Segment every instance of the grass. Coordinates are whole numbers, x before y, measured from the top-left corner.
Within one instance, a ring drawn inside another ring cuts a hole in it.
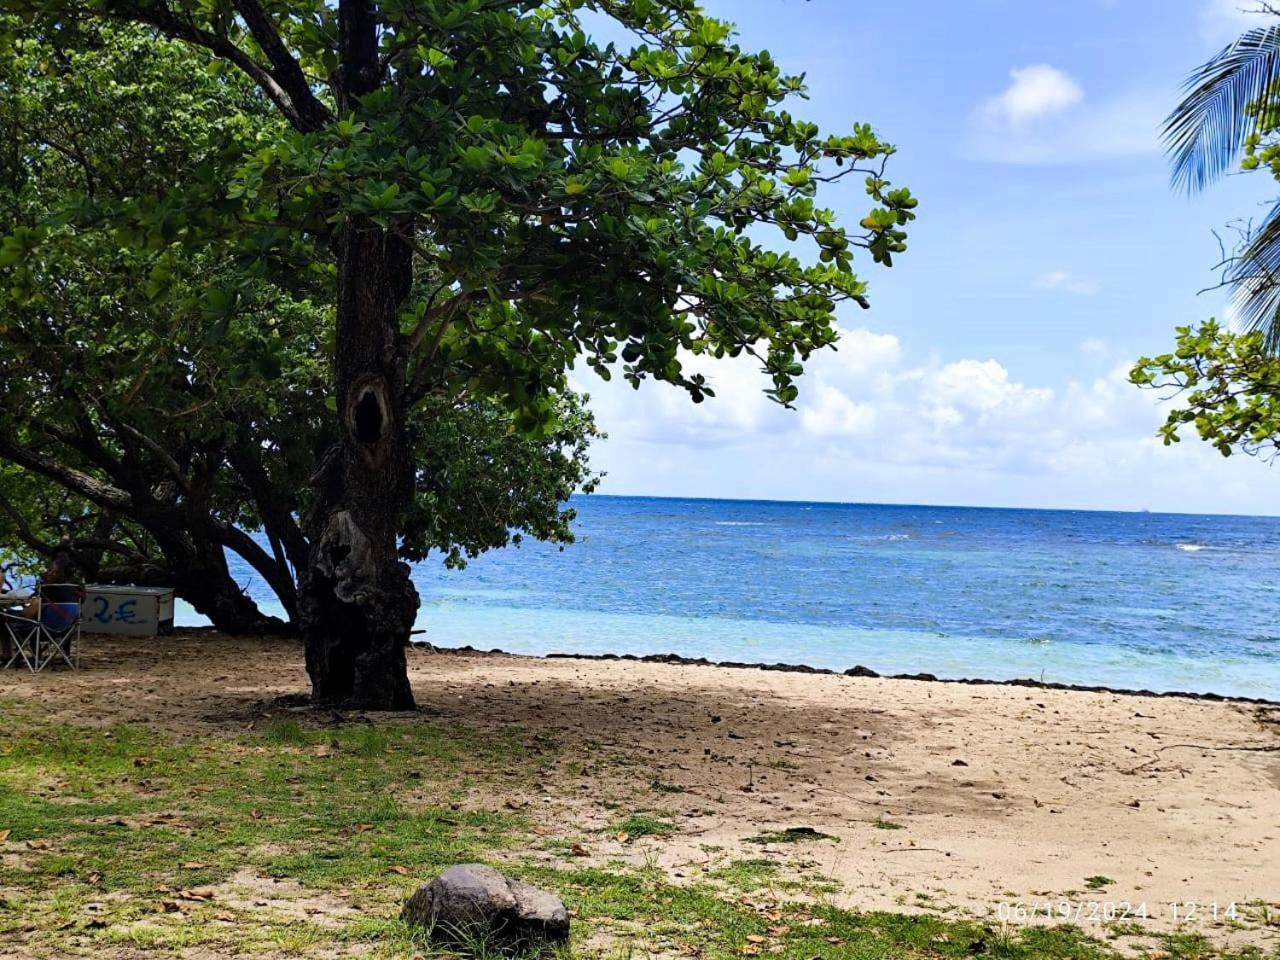
[[[616,821],[611,828],[614,833],[621,835],[625,834],[630,839],[651,836],[662,837],[671,835],[675,830],[675,825],[669,820],[655,814],[644,812],[636,812]]]
[[[751,891],[774,885],[778,872],[778,865],[772,861],[764,859],[746,859],[738,860],[709,872],[708,876],[712,879],[721,881],[738,891]]]
[[[829,835],[822,833],[810,827],[793,827],[775,832],[767,832],[748,838],[746,842],[764,845],[768,844],[795,843],[826,839],[837,839]]]
[[[941,960],[979,956],[1011,960],[1118,960],[1113,948],[1072,928],[1001,931],[979,923],[923,915],[851,912],[817,901],[780,879],[769,859],[734,860],[700,880],[675,883],[658,866],[582,866],[565,857],[540,860],[523,854],[548,843],[522,812],[506,808],[503,796],[536,785],[549,746],[512,731],[507,737],[480,736],[417,718],[379,726],[360,724],[324,725],[306,715],[278,720],[261,730],[237,735],[178,736],[132,727],[97,729],[59,724],[0,705],[10,736],[0,748],[0,832],[8,831],[0,877],[0,955],[29,957],[175,958],[192,955],[294,957],[348,956],[398,960],[437,955],[420,934],[397,920],[400,905],[417,884],[452,862],[486,860],[562,894],[574,914],[574,943],[560,954],[609,959],[656,953],[721,960],[759,955],[787,960]],[[1246,952],[1219,955],[1195,937],[1152,938],[1151,951],[1171,960],[1255,957]],[[675,828],[659,814],[634,811],[614,824],[620,833],[661,838]],[[489,960],[494,949],[478,942],[466,953]],[[249,891],[237,892],[244,878],[267,877]]]

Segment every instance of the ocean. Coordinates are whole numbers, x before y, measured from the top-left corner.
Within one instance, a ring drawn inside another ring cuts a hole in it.
[[[418,624],[430,643],[527,653],[668,653],[722,660],[795,663],[841,670],[860,664],[882,673],[929,672],[945,678],[1033,679],[1078,684],[1280,698],[1280,518],[595,496],[576,498],[578,542],[564,549],[531,541],[474,559],[464,571],[449,571],[432,559],[413,571],[423,602]],[[262,595],[250,572],[239,571],[251,594]],[[188,608],[179,622],[200,622]]]

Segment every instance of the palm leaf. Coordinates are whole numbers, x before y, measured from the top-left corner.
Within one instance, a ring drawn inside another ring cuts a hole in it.
[[[1232,287],[1232,304],[1236,312],[1240,326],[1248,330],[1264,330],[1268,350],[1275,353],[1280,346],[1280,202],[1276,202],[1257,231],[1249,239],[1232,266],[1227,278]]]
[[[1236,161],[1247,138],[1257,129],[1258,117],[1248,111],[1249,105],[1263,98],[1280,78],[1280,25],[1250,29],[1191,74],[1183,85],[1185,96],[1166,120],[1162,135],[1172,159],[1174,184],[1191,192],[1202,189],[1229,169]]]

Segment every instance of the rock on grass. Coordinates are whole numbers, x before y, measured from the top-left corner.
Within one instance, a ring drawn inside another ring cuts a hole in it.
[[[568,941],[569,932],[568,912],[559,897],[519,880],[507,877],[493,868],[478,864],[452,866],[420,888],[405,904],[401,916],[407,923],[425,928],[434,943],[467,947],[483,943],[516,950],[536,949],[545,945]]]

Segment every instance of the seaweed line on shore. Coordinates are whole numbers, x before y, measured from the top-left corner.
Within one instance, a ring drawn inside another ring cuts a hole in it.
[[[860,664],[843,671],[801,664],[727,661],[715,661],[702,657],[688,657],[673,653],[644,655],[603,653],[599,654],[552,652],[544,655],[516,654],[499,649],[483,650],[468,645],[450,648],[418,643],[415,647],[442,653],[491,655],[540,659],[572,659],[602,661],[615,661],[738,669],[875,679],[902,680],[970,685],[1005,686],[1157,698],[1177,698],[1216,702],[1235,703],[1280,708],[1280,700],[1219,694],[1210,692],[1160,691],[1062,683],[1024,678],[1005,680],[978,678],[941,678],[931,673],[882,674]]]

